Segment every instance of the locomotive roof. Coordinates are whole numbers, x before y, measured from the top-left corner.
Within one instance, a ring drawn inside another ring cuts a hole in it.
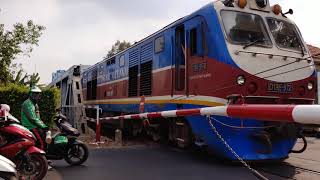
[[[204,9],[211,8],[213,8],[213,6],[221,6],[225,7],[225,5],[221,2],[224,0],[216,0],[214,1],[209,3],[205,5],[199,9],[195,11],[190,14],[183,17],[171,23],[157,31],[151,34],[137,42],[136,42],[132,45],[124,50],[119,52],[112,56],[108,58],[104,58],[103,60],[96,63],[90,67],[86,69],[87,70],[83,72],[87,72],[93,69],[98,65],[111,59],[112,59],[128,50],[133,48],[143,43],[147,40],[158,35],[166,30],[167,30],[180,24],[180,23],[185,21],[195,16],[201,11]],[[293,24],[295,24],[292,20],[286,17],[281,16],[277,16],[277,18],[287,21]],[[229,9],[227,6],[226,9]],[[229,8],[232,9],[234,8]]]
[[[182,22],[193,17],[196,13],[202,9],[209,7],[213,2],[211,2],[196,11],[177,20],[167,25],[159,30],[144,38],[137,42],[136,42],[132,45],[124,50],[119,52],[112,56],[108,58],[103,59],[103,60],[98,62],[90,67],[86,69],[87,70],[83,72],[86,72],[92,70],[96,66],[101,63],[113,58],[114,58],[118,55],[121,54],[129,49],[133,48],[141,44],[150,38],[151,38],[162,32],[175,26],[180,24]],[[221,0],[219,0],[218,1],[214,1],[217,2]]]

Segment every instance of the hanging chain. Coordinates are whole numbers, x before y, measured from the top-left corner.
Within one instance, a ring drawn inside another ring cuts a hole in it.
[[[242,126],[244,125],[239,126],[235,126],[224,123],[216,119],[214,119],[214,121],[222,125],[230,128],[239,129],[268,129],[272,128],[277,127],[277,125],[263,126],[257,127],[259,126],[249,126],[251,127],[247,126]]]
[[[243,165],[244,166],[248,169],[258,178],[262,180],[268,180],[267,178],[262,175],[257,171],[254,169],[241,158],[233,149],[226,141],[221,135],[213,124],[211,120],[211,118],[215,120],[215,119],[209,116],[207,116],[208,121],[211,127],[211,128],[217,136],[221,141],[227,148]]]

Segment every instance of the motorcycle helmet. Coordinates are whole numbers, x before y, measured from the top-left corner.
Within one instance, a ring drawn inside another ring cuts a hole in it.
[[[10,111],[10,106],[6,104],[1,104],[0,107],[0,117],[4,117],[8,116],[8,114]]]
[[[10,106],[6,104],[1,104],[0,106],[2,107],[0,109],[4,111],[10,112]]]
[[[30,94],[33,93],[41,93],[42,92],[40,88],[36,86],[32,86],[30,90]]]
[[[30,89],[29,94],[29,96],[33,102],[38,102],[40,98],[40,93],[42,92],[40,88],[36,86],[32,86]]]

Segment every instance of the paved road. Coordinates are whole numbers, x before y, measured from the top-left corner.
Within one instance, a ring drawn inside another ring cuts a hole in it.
[[[233,165],[216,160],[211,156],[202,156],[198,154],[184,151],[170,147],[165,147],[158,145],[136,145],[110,149],[91,149],[89,159],[83,166],[71,167],[63,161],[54,161],[54,169],[47,174],[46,180],[67,180],[71,179],[84,180],[104,180],[108,179],[113,180],[179,180],[206,180],[221,179],[254,180],[256,179],[249,170],[239,165]],[[301,154],[292,154],[286,161],[290,166],[283,164],[267,164],[256,166],[259,171],[269,179],[296,179],[301,180],[307,179],[316,180],[320,179],[320,139],[308,138],[308,150]],[[302,148],[302,142],[298,141],[296,149]],[[302,167],[297,168],[293,166]]]
[[[46,178],[48,180],[72,179],[83,180],[104,180],[106,179],[115,180],[177,180],[181,179],[186,180],[203,180],[224,179],[255,180],[256,178],[245,168],[238,166],[223,163],[211,158],[200,156],[194,153],[185,152],[169,147],[155,147],[138,146],[134,147],[126,147],[119,149],[90,149],[90,157],[84,166],[74,167],[70,167],[63,161],[55,161],[54,166],[55,170],[49,172]],[[270,175],[268,177],[274,179],[280,179]]]

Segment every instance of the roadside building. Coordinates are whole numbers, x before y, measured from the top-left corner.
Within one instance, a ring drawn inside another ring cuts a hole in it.
[[[52,87],[56,87],[60,89],[61,104],[60,105],[62,109],[63,114],[67,116],[69,121],[71,124],[79,129],[84,120],[81,118],[85,115],[84,114],[82,107],[83,95],[82,97],[81,76],[81,72],[82,72],[87,68],[91,66],[85,65],[74,65],[67,70],[65,71],[58,70],[57,72],[52,74],[54,75],[52,77],[53,81],[47,86]]]
[[[319,73],[320,70],[320,49],[319,47],[311,46],[313,45],[308,45],[309,50],[315,62],[315,64]]]
[[[57,71],[52,73],[52,81],[54,81],[58,79],[62,76],[63,76],[66,71],[64,70],[57,70]]]

